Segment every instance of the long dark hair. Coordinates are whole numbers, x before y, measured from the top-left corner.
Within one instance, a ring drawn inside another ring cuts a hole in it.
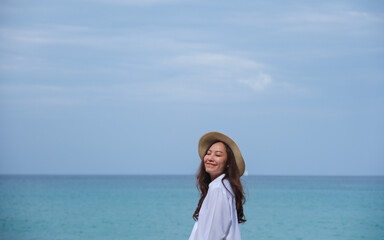
[[[242,223],[246,222],[246,220],[243,211],[243,205],[245,202],[245,197],[241,181],[240,180],[240,175],[235,159],[234,155],[230,147],[226,143],[222,142],[225,145],[227,154],[227,163],[228,167],[224,169],[225,176],[222,180],[222,183],[227,178],[235,195],[238,223]],[[197,221],[199,216],[199,212],[202,204],[207,194],[209,185],[211,181],[210,175],[205,171],[204,161],[202,159],[197,175],[197,180],[196,185],[200,192],[200,199],[198,203],[197,207],[193,215],[193,220]],[[211,146],[216,143],[222,141],[215,141]],[[208,151],[210,147],[206,150]]]

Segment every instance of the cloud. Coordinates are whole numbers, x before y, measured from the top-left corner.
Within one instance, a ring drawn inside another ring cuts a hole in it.
[[[251,60],[244,58],[236,56],[217,53],[199,53],[201,54],[185,55],[179,56],[170,60],[176,64],[195,65],[199,65],[213,67],[217,68],[222,67],[222,68],[243,69],[259,68],[263,67],[263,65]]]
[[[314,5],[315,4],[300,5],[294,4],[279,11],[274,10],[275,5],[265,6],[263,13],[258,10],[243,11],[232,14],[222,19],[223,22],[266,30],[269,32],[282,33],[286,32],[321,33],[319,34],[330,33],[340,35],[350,34],[355,35],[375,34],[377,29],[381,29],[384,22],[383,15],[379,15],[375,13],[366,11],[359,11],[349,5],[321,3]]]
[[[152,82],[138,82],[122,84],[100,85],[76,86],[35,85],[34,84],[12,85],[0,85],[0,91],[1,95],[0,99],[0,103],[8,105],[11,104],[16,104],[28,107],[28,106],[51,107],[55,106],[64,107],[73,107],[113,105],[123,105],[138,102],[162,102],[187,101],[200,102],[215,101],[222,98],[232,96],[222,92],[213,92],[210,90],[191,86],[181,83],[163,81],[159,82],[154,81]]]
[[[126,5],[141,6],[145,6],[164,5],[174,4],[183,3],[187,3],[192,1],[184,0],[97,0],[97,2],[99,2],[104,3],[109,5],[113,4],[120,5]]]
[[[374,23],[383,22],[383,19],[377,16],[372,13],[345,9],[331,9],[333,10],[327,9],[324,10],[320,9],[309,9],[300,13],[290,14],[287,16],[282,18],[282,21],[290,22],[303,23],[317,23],[336,24],[340,23],[344,24],[347,23],[351,24],[352,22],[369,23]]]
[[[0,39],[3,43],[2,48],[6,48],[11,46],[15,46],[20,49],[34,46],[38,47],[65,46],[79,46],[85,49],[92,49],[114,51],[124,52],[143,51],[153,54],[157,52],[192,51],[201,50],[210,46],[203,42],[197,40],[193,41],[193,38],[199,34],[198,31],[181,29],[175,29],[167,31],[163,29],[148,31],[134,27],[130,28],[120,28],[110,29],[85,27],[81,26],[53,24],[32,28],[21,29],[15,28],[0,28]],[[182,36],[191,40],[181,40],[173,36]]]
[[[75,84],[66,82],[47,84],[34,84],[6,85],[0,86],[0,90],[2,97],[2,102],[22,104],[26,105],[35,104],[42,106],[66,106],[111,105],[122,105],[134,102],[173,102],[177,101],[192,102],[236,102],[250,101],[259,94],[301,94],[303,91],[291,83],[283,83],[273,79],[268,72],[268,67],[252,59],[237,54],[211,53],[204,52],[171,57],[154,61],[145,71],[153,71],[148,79],[139,79],[144,76],[127,75],[126,81],[103,81],[105,84],[96,84],[92,81],[79,79]],[[154,75],[159,76],[153,79]]]
[[[232,100],[242,101],[251,99],[255,95],[282,88],[275,88],[281,85],[278,80],[273,78],[268,66],[258,61],[251,54],[239,52],[235,49],[227,48],[220,51],[212,41],[207,41],[203,32],[196,30],[175,29],[163,28],[152,31],[135,28],[100,29],[88,27],[55,24],[33,29],[18,29],[6,28],[0,29],[0,36],[11,44],[15,43],[26,44],[24,49],[33,49],[37,52],[44,53],[55,47],[56,54],[42,54],[27,56],[21,61],[8,58],[0,65],[2,69],[9,71],[14,70],[36,72],[40,69],[50,78],[52,73],[63,75],[69,78],[65,86],[55,85],[54,80],[52,86],[59,86],[60,90],[49,90],[31,85],[24,87],[29,94],[30,98],[21,98],[27,101],[41,99],[37,102],[49,104],[54,103],[66,104],[64,99],[68,99],[68,104],[93,104],[98,98],[108,103],[135,101],[199,101],[204,98],[213,101],[230,96]],[[73,55],[68,62],[57,57],[63,54],[66,58],[68,48],[59,48],[63,46],[82,46],[71,50]],[[100,78],[98,74],[105,78],[99,81],[110,82],[105,86],[96,86],[90,79],[94,78]],[[96,53],[96,57],[105,55],[108,59],[83,58],[88,54]],[[15,48],[23,49],[21,44]],[[24,57],[21,50],[19,56]],[[51,81],[45,79],[45,84]],[[84,79],[85,74],[90,78]],[[35,46],[42,48],[36,50]],[[77,54],[81,60],[76,59]],[[39,61],[35,60],[37,55]]]
[[[282,30],[286,31],[297,32],[330,33],[340,35],[340,34],[359,35],[374,34],[374,30],[384,23],[384,19],[372,13],[347,9],[335,8],[337,9],[310,9],[297,13],[292,13],[285,16],[280,20],[283,26]]]
[[[259,71],[258,75],[253,78],[245,79],[238,79],[237,81],[250,87],[254,90],[257,91],[262,91],[266,89],[268,85],[270,85],[272,81],[271,77],[267,74],[260,72]]]
[[[102,46],[98,44],[97,38],[108,39],[114,39],[109,37],[103,37],[97,29],[74,26],[52,25],[39,28],[31,29],[0,28],[0,35],[3,41],[11,41],[11,43],[31,44],[42,45],[66,44],[67,45],[82,45],[90,47],[91,46]]]
[[[116,29],[110,30],[68,25],[48,25],[41,29],[32,29],[24,30],[6,28],[0,29],[1,36],[13,43],[27,44],[27,49],[32,49],[30,44],[41,46],[40,52],[51,51],[47,46],[55,45],[58,54],[54,55],[49,54],[26,56],[21,51],[16,58],[9,57],[2,60],[1,68],[10,72],[14,70],[28,72],[36,72],[40,69],[49,76],[53,73],[68,76],[68,80],[65,86],[56,85],[63,89],[55,95],[49,91],[29,85],[27,90],[31,95],[29,99],[23,98],[26,102],[31,100],[46,104],[56,103],[65,105],[67,99],[68,104],[91,104],[98,102],[97,97],[108,103],[136,101],[199,101],[203,99],[214,101],[228,97],[233,101],[246,101],[251,99],[256,95],[271,91],[282,89],[283,84],[273,77],[270,67],[256,60],[248,53],[238,52],[234,49],[226,49],[226,51],[218,51],[213,43],[203,41],[204,37],[197,37],[201,32],[192,30],[166,29],[151,32],[137,29]],[[72,59],[68,62],[56,62],[63,48],[57,47],[62,45],[79,46],[73,54],[80,56],[80,60]],[[94,61],[80,62],[84,55],[95,53],[94,49],[108,57],[107,61]],[[109,84],[101,87],[94,85],[90,79],[95,78],[100,80],[101,76],[108,79]],[[289,88],[283,87],[294,93],[295,86],[291,84]],[[45,79],[45,84],[51,81]],[[51,61],[46,57],[52,56]],[[87,75],[89,79],[82,78]]]
[[[216,53],[197,53],[195,54],[183,55],[172,58],[166,61],[167,64],[173,66],[173,68],[182,69],[179,78],[188,79],[191,81],[200,83],[204,86],[211,87],[220,91],[233,92],[242,91],[244,85],[254,92],[260,92],[266,90],[268,86],[272,81],[272,78],[269,74],[265,73],[266,66],[249,58],[232,54]]]

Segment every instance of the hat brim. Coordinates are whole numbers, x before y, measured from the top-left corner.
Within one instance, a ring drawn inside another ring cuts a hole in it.
[[[202,161],[209,147],[215,142],[220,141],[226,143],[231,149],[234,155],[237,166],[239,170],[240,176],[242,176],[245,170],[245,163],[239,148],[235,141],[233,140],[229,137],[224,134],[219,132],[213,131],[214,132],[209,132],[203,135],[200,139],[198,145],[198,152],[201,159]]]

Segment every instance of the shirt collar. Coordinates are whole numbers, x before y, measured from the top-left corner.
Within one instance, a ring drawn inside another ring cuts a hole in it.
[[[222,173],[222,174],[213,180],[209,185],[209,186],[214,183],[220,181],[224,178],[225,174],[226,173]]]

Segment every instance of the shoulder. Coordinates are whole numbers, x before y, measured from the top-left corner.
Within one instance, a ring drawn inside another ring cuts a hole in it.
[[[223,184],[223,186],[226,190],[231,196],[234,196],[234,194],[230,183],[228,179],[224,179],[222,186]]]
[[[214,193],[212,192],[221,193],[227,196],[227,197],[231,197],[234,196],[230,183],[227,179],[225,179],[223,180],[217,181],[210,185],[208,191],[209,192]]]

